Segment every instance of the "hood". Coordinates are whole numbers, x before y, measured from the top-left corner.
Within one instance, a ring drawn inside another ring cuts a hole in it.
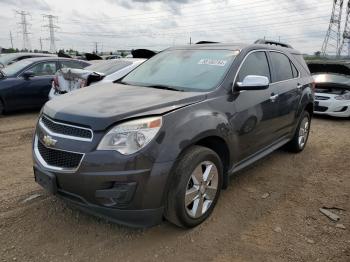
[[[54,119],[86,126],[91,127],[94,131],[104,130],[117,122],[127,118],[151,115],[161,115],[166,113],[191,104],[202,101],[206,98],[206,94],[199,92],[179,92],[168,90],[125,85],[111,83],[107,84],[87,87],[56,98],[48,102],[45,106],[43,113]]]

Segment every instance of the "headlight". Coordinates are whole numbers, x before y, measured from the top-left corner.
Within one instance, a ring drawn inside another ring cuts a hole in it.
[[[337,100],[350,100],[350,92],[339,96],[337,96],[334,98]]]
[[[160,129],[162,125],[162,117],[151,117],[137,120],[130,121],[116,126],[111,129],[103,138],[98,147],[97,150],[114,150],[120,152],[121,154],[128,155],[132,154],[140,150],[148,144],[156,135]]]

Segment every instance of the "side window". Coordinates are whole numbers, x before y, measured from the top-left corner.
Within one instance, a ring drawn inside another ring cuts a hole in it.
[[[61,67],[64,68],[71,68],[82,69],[83,67],[83,65],[78,62],[74,61],[61,61]]]
[[[293,78],[297,78],[299,76],[299,72],[298,71],[293,63],[293,62],[290,61],[290,62],[292,69],[293,74]]]
[[[37,64],[36,65],[32,67],[27,71],[31,71],[33,72],[35,76],[40,76],[53,75],[55,74],[57,70],[56,66],[56,62],[45,62]]]
[[[250,54],[246,59],[243,64],[239,72],[237,80],[238,82],[242,82],[245,77],[249,75],[253,75],[266,76],[270,81],[270,71],[269,66],[265,52],[259,51],[260,52],[255,52]]]
[[[270,52],[271,61],[272,63],[273,69],[275,73],[275,78],[277,78],[273,81],[277,82],[286,80],[294,78],[293,75],[290,59],[285,55],[281,53],[275,52]]]

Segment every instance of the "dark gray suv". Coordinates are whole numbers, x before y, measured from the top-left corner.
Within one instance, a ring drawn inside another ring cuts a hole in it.
[[[181,227],[193,227],[204,221],[211,213],[218,199],[221,190],[227,186],[229,176],[283,146],[294,152],[302,152],[307,142],[313,110],[313,81],[301,54],[290,47],[284,47],[265,43],[252,45],[206,44],[170,48],[153,57],[116,83],[88,87],[54,99],[46,104],[40,115],[33,143],[33,152],[35,180],[46,189],[86,212],[129,226],[147,227],[159,224],[164,218]]]

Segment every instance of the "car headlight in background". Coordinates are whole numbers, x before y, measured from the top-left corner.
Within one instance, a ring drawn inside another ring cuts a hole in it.
[[[141,119],[129,121],[121,124],[114,127],[104,136],[97,149],[98,150],[112,150],[120,152],[121,154],[128,155],[132,154],[140,150],[144,147],[156,136],[162,125],[162,117],[150,117]]]
[[[339,96],[337,96],[334,98],[337,100],[350,100],[350,92]]]

